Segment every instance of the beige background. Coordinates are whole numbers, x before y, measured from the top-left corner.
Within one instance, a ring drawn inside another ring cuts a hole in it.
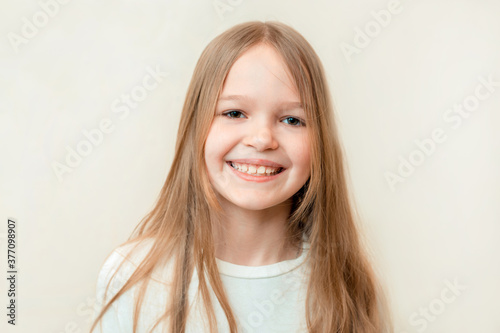
[[[181,107],[194,65],[207,42],[239,21],[276,19],[292,25],[308,39],[324,62],[334,99],[354,192],[379,273],[389,288],[397,333],[429,332],[484,333],[500,332],[498,309],[500,270],[499,252],[500,214],[500,89],[499,85],[455,128],[443,118],[455,104],[472,103],[481,78],[500,82],[500,2],[492,0],[376,1],[150,1],[48,1],[0,1],[0,144],[2,159],[0,164],[1,266],[5,273],[6,223],[8,216],[18,220],[18,325],[7,332],[87,332],[98,271],[108,253],[127,238],[135,225],[152,207],[172,161]],[[64,163],[69,149],[84,148],[86,138],[82,131],[94,129],[107,120],[112,129],[73,169],[59,180],[51,164]],[[404,181],[390,188],[384,173],[397,173],[400,158],[423,157],[414,141],[428,139],[438,129],[445,138]],[[125,115],[120,96],[133,92],[147,92],[147,96]],[[149,91],[140,89],[149,69],[166,73],[157,87]],[[391,8],[390,22],[381,27],[373,14]],[[359,30],[371,33],[368,46],[360,44]],[[6,304],[6,279],[1,279],[1,304]],[[349,46],[359,49],[349,57],[341,49]],[[448,285],[455,282],[466,288],[454,292]],[[0,331],[8,326],[2,307]],[[433,319],[426,319],[418,312],[427,308]],[[31,36],[18,45],[10,41],[23,36]],[[213,4],[225,4],[226,12],[218,12]],[[36,22],[35,30],[26,27]]]

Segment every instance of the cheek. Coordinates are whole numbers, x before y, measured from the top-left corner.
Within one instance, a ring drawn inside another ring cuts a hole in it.
[[[307,173],[311,172],[310,171],[311,148],[309,139],[306,137],[295,141],[292,147],[293,148],[292,152],[294,157],[295,163],[300,166],[301,169]]]
[[[229,151],[234,144],[234,135],[227,129],[220,125],[214,124],[211,128],[208,134],[205,144],[205,158],[208,163],[212,162],[213,163],[219,162]]]

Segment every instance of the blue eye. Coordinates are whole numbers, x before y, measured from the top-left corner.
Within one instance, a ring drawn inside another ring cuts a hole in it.
[[[291,123],[289,123],[293,126],[305,126],[305,123],[299,119],[294,117],[288,117],[284,119],[290,122],[291,119]]]

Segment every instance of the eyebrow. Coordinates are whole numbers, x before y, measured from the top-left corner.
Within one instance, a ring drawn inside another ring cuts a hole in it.
[[[218,102],[223,101],[245,100],[250,100],[249,96],[243,95],[229,95],[227,96],[221,96],[218,100]],[[290,102],[286,102],[280,103],[280,106],[288,108],[303,108],[303,106],[301,102],[296,102],[288,101]]]

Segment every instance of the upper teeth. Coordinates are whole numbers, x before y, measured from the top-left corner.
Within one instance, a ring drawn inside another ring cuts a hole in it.
[[[269,167],[256,165],[246,164],[231,162],[232,166],[239,171],[244,172],[250,174],[272,174],[277,172],[280,168]]]

